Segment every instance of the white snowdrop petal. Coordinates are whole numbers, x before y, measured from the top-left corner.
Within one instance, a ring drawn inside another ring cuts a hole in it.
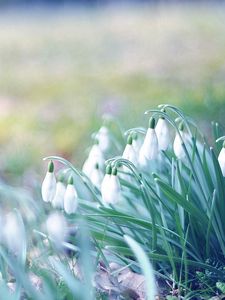
[[[56,208],[63,209],[64,205],[64,197],[66,189],[65,185],[61,182],[59,182],[61,181],[57,182],[56,187],[56,192],[54,197],[52,201],[52,206]]]
[[[50,214],[47,219],[46,222],[46,227],[49,238],[53,240],[57,246],[60,246],[67,236],[67,224],[65,219],[63,215],[57,212],[53,212],[55,213]]]
[[[149,160],[152,160],[157,158],[158,154],[158,141],[157,136],[154,129],[150,128],[148,128],[145,139],[144,140],[143,144],[140,150],[140,155],[142,155]]]
[[[174,152],[175,154],[178,159],[184,159],[186,155],[185,152],[185,151],[182,145],[182,141],[178,133],[177,132],[174,140],[174,142],[173,146]],[[187,135],[182,131],[180,131],[180,133],[184,141],[184,142],[188,140],[187,137]]]
[[[56,180],[55,176],[53,172],[47,172],[43,182],[42,185],[42,189],[41,189],[43,201],[48,202],[52,202],[53,199],[55,195],[56,191]]]
[[[104,178],[105,180],[102,185],[102,189],[101,190],[102,194],[102,198],[103,204],[115,204],[119,201],[120,197],[121,189],[118,177],[113,175],[109,176],[111,175],[106,174]]]
[[[160,118],[157,123],[155,130],[158,140],[159,151],[160,150],[166,150],[168,148],[170,141],[170,133],[168,125],[166,120],[162,118]]]
[[[101,187],[101,191],[103,204],[105,202],[108,202],[109,195],[108,191],[110,186],[110,180],[111,176],[112,175],[106,174],[105,175],[102,182]]]
[[[110,136],[108,128],[104,126],[102,126],[99,130],[96,137],[97,137],[99,144],[99,146],[102,152],[106,152],[110,147],[111,142],[110,140]]]
[[[100,148],[99,149],[99,145],[93,145],[89,153],[89,155],[87,159],[84,163],[82,169],[82,170],[89,178],[91,175],[96,166],[97,163],[100,169],[102,169],[104,168],[105,160],[104,156]]]
[[[71,214],[76,212],[78,204],[78,200],[77,193],[73,185],[69,184],[68,183],[66,190],[64,198],[64,209],[67,214]]]
[[[90,176],[90,179],[93,184],[94,185],[98,188],[100,189],[102,182],[104,176],[101,170],[96,168],[92,171],[92,172]]]
[[[134,151],[133,143],[132,145],[128,144],[127,144],[125,148],[122,156],[123,158],[128,160],[134,164],[135,165],[137,165],[137,154],[135,150]]]
[[[132,145],[136,153],[139,153],[141,147],[143,143],[143,142],[139,136],[138,138],[133,140]]]
[[[23,243],[21,242],[25,235],[24,228],[21,227],[16,214],[14,213],[8,213],[10,214],[6,215],[5,222],[5,226],[3,227],[3,231],[2,236],[3,234],[3,242],[10,251],[17,255],[18,254],[22,252]]]
[[[225,148],[223,147],[220,152],[218,157],[218,161],[223,175],[225,178]]]

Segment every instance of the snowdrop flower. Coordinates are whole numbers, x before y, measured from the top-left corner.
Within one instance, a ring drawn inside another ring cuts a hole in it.
[[[103,172],[99,169],[99,165],[97,164],[96,163],[95,167],[90,176],[90,179],[93,184],[94,185],[99,189],[100,189],[102,181],[104,176]]]
[[[149,160],[153,160],[157,158],[158,154],[158,141],[157,136],[155,130],[155,120],[154,118],[150,118],[149,123],[149,127],[146,134],[144,141],[139,153],[139,162],[140,166],[142,166],[146,167],[146,164],[147,166]]]
[[[132,135],[129,135],[127,139],[127,144],[125,148],[122,156],[123,158],[128,160],[134,164],[135,165],[137,165],[137,154],[135,150],[134,151],[133,142]]]
[[[71,214],[76,212],[78,204],[78,198],[77,193],[73,184],[73,177],[71,176],[68,181],[68,185],[67,186],[64,198],[64,209],[67,214]]]
[[[117,174],[117,168],[115,167],[111,168],[111,166],[107,166],[106,173],[106,174],[103,180],[101,188],[103,205],[104,204],[115,204],[119,201],[120,197],[120,193],[121,189],[119,181]]]
[[[20,223],[17,214],[13,212],[6,215],[5,219],[5,223],[3,229],[3,234],[2,232],[3,237],[3,241],[6,246],[9,250],[10,251],[16,255],[18,255],[22,253],[23,249],[23,244],[22,240],[23,240],[25,236],[25,232],[24,229]]]
[[[99,146],[98,141],[96,141],[96,144],[94,144],[89,153],[89,155],[86,161],[84,162],[82,170],[89,178],[96,165],[97,163],[99,166],[99,168],[103,169],[105,161],[105,159],[102,151]]]
[[[183,143],[178,133],[176,133],[176,134],[173,146],[174,152],[175,154],[178,159],[184,159],[186,156],[185,151],[183,147]],[[179,132],[184,141],[187,140],[187,135],[184,131],[184,126],[182,122],[179,125]]]
[[[111,142],[110,140],[110,136],[108,128],[104,126],[102,126],[99,130],[96,136],[99,142],[99,146],[102,152],[107,152],[107,151],[110,147]]]
[[[43,201],[48,202],[52,202],[53,199],[55,195],[56,191],[56,179],[54,173],[54,165],[52,161],[50,161],[48,165],[48,170],[45,177],[43,182],[42,185],[42,191],[41,189]]]
[[[225,140],[223,143],[223,146],[219,154],[218,159],[219,164],[223,175],[225,178]]]
[[[53,212],[55,213],[50,214],[47,219],[46,222],[46,227],[49,238],[54,242],[57,247],[60,247],[62,244],[64,240],[65,242],[68,232],[68,230],[66,221],[63,215],[58,212]]]
[[[56,185],[56,192],[54,197],[52,201],[52,206],[55,208],[63,209],[64,205],[64,197],[66,189],[64,184],[63,183],[63,176],[61,176],[58,181]]]
[[[155,128],[156,136],[157,134],[159,150],[166,150],[168,147],[170,143],[170,133],[169,129],[168,124],[164,117],[161,116],[159,119]]]
[[[112,172],[112,168],[110,164],[108,166],[107,164],[105,175],[102,181],[101,185],[101,189],[102,199],[107,199],[108,195],[108,191],[107,190],[110,183],[111,174]]]
[[[131,137],[132,135],[132,144],[134,149],[138,154],[139,152],[143,142],[142,141],[140,137],[138,136],[137,132],[132,132]]]

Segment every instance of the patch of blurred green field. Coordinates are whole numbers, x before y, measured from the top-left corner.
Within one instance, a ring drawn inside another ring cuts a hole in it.
[[[84,149],[89,143],[90,132],[98,128],[103,113],[111,113],[118,117],[124,127],[143,125],[148,121],[143,116],[144,111],[160,103],[171,103],[179,106],[195,118],[202,120],[220,120],[224,125],[225,105],[225,10],[218,6],[188,5],[170,6],[111,7],[99,9],[87,9],[69,8],[57,10],[45,9],[22,11],[0,12],[0,120],[1,168],[18,175],[31,166],[41,164],[41,158],[52,153],[69,157],[74,153],[75,164],[81,165],[84,155]]]

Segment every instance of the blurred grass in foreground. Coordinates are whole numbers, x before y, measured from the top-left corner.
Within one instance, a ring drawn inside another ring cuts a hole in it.
[[[189,5],[177,6],[160,6],[116,7],[87,10],[72,8],[58,10],[42,9],[37,10],[1,12],[0,23],[0,120],[1,168],[18,175],[31,166],[40,163],[40,158],[50,154],[55,154],[69,157],[75,152],[75,164],[80,165],[84,155],[83,151],[88,143],[89,132],[98,127],[101,121],[100,116],[105,113],[110,113],[119,118],[125,128],[138,123],[143,124],[143,111],[159,103],[167,102],[177,105],[187,113],[204,120],[216,119],[224,124],[225,102],[225,89],[224,85],[225,73],[225,26],[224,21],[225,11],[218,6]]]

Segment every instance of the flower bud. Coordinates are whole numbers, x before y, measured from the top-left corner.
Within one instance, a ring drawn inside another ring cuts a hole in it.
[[[179,130],[180,135],[178,133],[177,132],[175,137],[173,146],[174,152],[177,158],[182,160],[183,159],[186,157],[185,151],[183,147],[183,145],[182,139],[185,141],[184,142],[188,140],[187,138],[187,134],[184,131],[184,126],[182,121],[179,125]]]
[[[170,133],[169,128],[167,122],[164,118],[160,117],[157,123],[155,130],[158,140],[159,150],[166,150],[168,147],[170,143]]]
[[[110,147],[111,142],[110,140],[110,136],[108,128],[104,126],[102,126],[99,130],[96,136],[99,142],[99,146],[101,150],[103,153],[108,151]]]
[[[107,173],[106,174],[103,180],[104,181],[101,188],[103,205],[104,204],[115,204],[119,201],[120,197],[121,189],[119,181],[117,174],[117,168],[113,166],[112,170],[109,169],[107,170],[112,172],[111,175]],[[105,178],[105,182],[104,180]]]
[[[132,143],[133,147],[137,154],[138,152],[139,154],[140,149],[142,145],[142,141],[140,137],[137,133],[138,132],[134,132],[133,130],[131,137],[132,135]]]
[[[94,185],[99,189],[100,189],[102,181],[104,176],[102,172],[99,168],[99,165],[97,164],[96,163],[95,167],[90,176],[90,179],[93,184]]]
[[[49,238],[52,240],[57,247],[60,247],[62,244],[66,239],[68,232],[67,224],[65,219],[63,215],[58,212],[53,212],[55,213],[50,214],[47,219],[46,222],[46,227]]]
[[[14,212],[10,212],[12,213],[7,214],[5,218],[5,224],[3,228],[3,242],[6,246],[10,252],[14,253],[15,255],[19,255],[22,253],[23,249],[23,243],[22,241],[25,237],[25,232],[23,227],[21,223],[19,222],[17,214]]]
[[[128,160],[134,164],[135,165],[137,165],[137,155],[136,150],[135,152],[132,142],[133,144],[133,140],[131,135],[129,135],[127,139],[127,144],[125,148],[122,156],[123,158]]]
[[[144,141],[139,153],[139,162],[141,166],[149,160],[153,160],[157,158],[158,154],[158,139],[154,127],[155,129],[155,119],[153,118],[151,118],[149,122],[149,127],[146,134]]]
[[[68,185],[67,186],[64,198],[64,209],[67,214],[71,214],[76,212],[78,204],[78,198],[77,193],[73,184],[73,177],[71,176],[68,181]]]
[[[100,169],[103,169],[105,161],[105,160],[104,156],[102,152],[97,142],[97,144],[93,145],[93,146],[90,151],[89,154],[88,158],[86,160],[83,165],[83,166],[82,170],[89,178],[92,172],[95,168],[95,167],[97,163]]]
[[[46,175],[42,184],[42,189],[41,189],[43,201],[48,202],[52,202],[53,199],[55,195],[56,191],[56,181],[54,173],[54,165],[52,161],[50,161],[48,166],[48,170],[46,174]]]
[[[66,189],[65,186],[62,181],[63,181],[63,177],[60,177],[59,180],[56,185],[56,192],[54,197],[52,201],[52,206],[55,208],[63,209],[64,205],[64,197]]]

